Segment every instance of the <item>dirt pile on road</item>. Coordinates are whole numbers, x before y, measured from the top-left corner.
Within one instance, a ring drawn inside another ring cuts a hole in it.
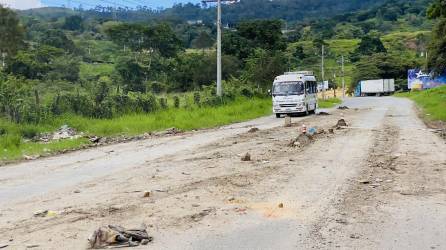
[[[289,144],[290,147],[296,147],[301,148],[306,146],[314,141],[314,137],[311,135],[305,134],[301,134],[296,138],[292,139]]]

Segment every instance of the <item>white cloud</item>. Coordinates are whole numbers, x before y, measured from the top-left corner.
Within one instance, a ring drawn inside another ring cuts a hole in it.
[[[21,10],[35,8],[43,7],[43,5],[41,2],[41,0],[0,0],[0,4],[15,9],[19,9]]]

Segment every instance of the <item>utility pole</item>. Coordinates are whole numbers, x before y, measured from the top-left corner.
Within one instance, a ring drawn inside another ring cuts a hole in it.
[[[222,47],[221,43],[222,37],[222,33],[221,26],[222,28],[221,15],[221,3],[224,2],[233,2],[233,0],[203,0],[203,3],[212,2],[217,3],[217,96],[221,97],[222,95],[222,64],[221,60],[222,54]]]
[[[343,54],[341,60],[341,64],[342,80],[342,98],[345,99],[345,78],[344,63],[344,56]]]
[[[324,63],[325,51],[325,47],[322,43],[322,52],[321,69],[322,85],[322,97],[324,101],[325,99],[325,80]]]
[[[113,11],[113,17],[114,21],[117,21],[117,5],[116,0],[112,3],[114,4]]]
[[[221,24],[222,26],[221,19],[221,0],[218,0],[217,7],[217,34],[217,96],[221,97],[222,95],[222,82],[221,84],[222,78],[222,71],[221,52],[222,54],[221,47]]]

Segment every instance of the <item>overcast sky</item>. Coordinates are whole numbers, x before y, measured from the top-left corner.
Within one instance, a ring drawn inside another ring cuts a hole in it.
[[[130,7],[134,7],[138,5],[148,6],[153,8],[162,7],[169,7],[176,3],[185,3],[189,2],[198,3],[201,1],[199,0],[0,0],[0,3],[9,7],[17,9],[23,9],[38,8],[44,6],[66,6],[71,3],[71,7],[77,7],[81,5],[85,8],[91,8],[97,5],[107,6],[108,5],[113,5],[114,1],[116,1],[118,7],[122,7],[126,6]]]

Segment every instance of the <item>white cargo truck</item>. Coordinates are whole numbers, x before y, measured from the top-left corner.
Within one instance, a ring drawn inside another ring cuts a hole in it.
[[[391,94],[395,92],[395,86],[394,79],[379,79],[375,80],[368,80],[362,81],[359,83],[360,89],[360,95],[363,96],[367,96],[374,95],[378,96],[383,95],[387,95]]]

